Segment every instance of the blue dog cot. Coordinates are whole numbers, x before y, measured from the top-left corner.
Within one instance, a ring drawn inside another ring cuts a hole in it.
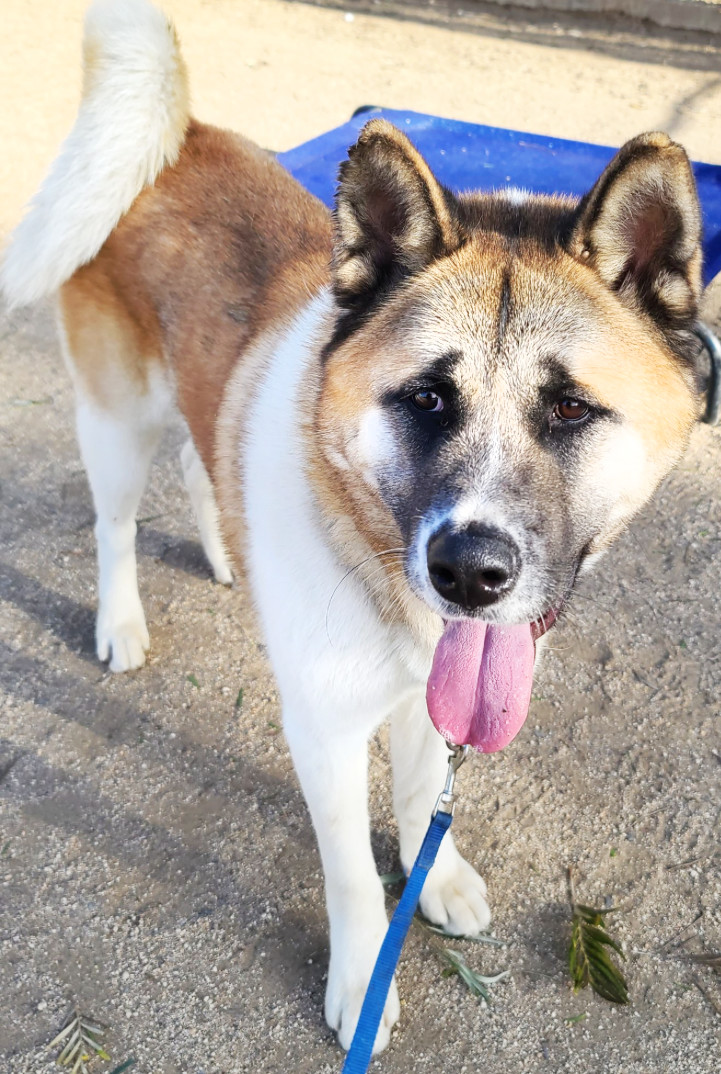
[[[418,113],[377,108],[358,109],[347,123],[278,156],[279,161],[309,190],[328,205],[332,204],[339,165],[366,122],[373,117],[385,118],[408,134],[441,182],[455,191],[474,189],[489,190],[515,187],[546,194],[554,193],[581,196],[589,190],[615,152],[611,147],[555,138],[441,118]],[[707,285],[721,269],[721,166],[702,163],[693,163],[704,219],[704,278]]]

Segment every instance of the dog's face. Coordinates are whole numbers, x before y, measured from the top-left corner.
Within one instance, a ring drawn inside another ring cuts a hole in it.
[[[700,219],[693,181],[685,152],[663,135],[643,136],[623,148],[581,205],[567,200],[501,195],[455,197],[441,187],[405,137],[381,120],[367,125],[342,172],[336,212],[335,291],[341,310],[333,341],[328,348],[316,423],[328,461],[336,471],[356,524],[375,551],[401,547],[406,585],[444,619],[479,618],[495,624],[541,623],[541,632],[563,604],[581,567],[608,545],[649,496],[685,446],[699,407],[687,352],[700,290]]]

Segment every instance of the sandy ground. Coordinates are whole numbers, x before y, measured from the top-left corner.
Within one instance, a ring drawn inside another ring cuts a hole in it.
[[[133,1056],[138,1074],[337,1071],[342,1059],[321,1015],[327,950],[320,861],[279,727],[278,698],[249,615],[237,594],[211,584],[181,487],[177,454],[184,432],[178,420],[166,439],[141,511],[140,578],[154,647],[147,669],[114,678],[93,658],[94,555],[91,502],[74,440],[71,392],[58,355],[49,306],[0,320],[0,596],[0,1069],[14,1074],[54,1070],[48,1046],[72,1002],[109,1026],[110,1069]],[[721,759],[718,714],[721,680],[718,580],[721,563],[721,432],[699,427],[685,461],[594,577],[586,581],[538,676],[531,715],[522,736],[503,754],[475,761],[464,769],[456,837],[488,881],[500,947],[461,945],[472,965],[486,972],[510,969],[488,1010],[448,978],[422,935],[412,936],[400,973],[403,1014],[389,1050],[373,1069],[395,1072],[710,1074],[719,1070],[721,1007],[720,979],[682,956],[721,948]],[[284,149],[344,120],[358,103],[372,102],[591,140],[617,142],[645,128],[664,127],[686,143],[694,156],[721,162],[721,58],[708,41],[611,24],[478,12],[445,24],[442,5],[407,7],[394,19],[275,0],[169,0],[188,58],[198,116],[242,128],[266,145]],[[79,89],[80,0],[2,0],[0,232],[11,228],[72,121]],[[620,907],[612,926],[625,945],[632,1004],[620,1010],[587,993],[572,995],[565,968],[569,916],[565,872],[571,862],[584,900]],[[372,746],[374,843],[382,872],[397,868],[394,824],[388,807],[387,748],[382,734]],[[708,316],[719,324],[719,295],[709,300]]]

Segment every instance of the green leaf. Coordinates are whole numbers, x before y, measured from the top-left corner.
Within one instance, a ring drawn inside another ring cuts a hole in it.
[[[583,904],[573,903],[572,932],[568,956],[568,963],[575,993],[589,985],[597,994],[611,1002],[622,1004],[628,1003],[628,988],[625,978],[611,956],[611,950],[625,960],[621,945],[609,935],[604,926],[604,916],[611,911],[598,910]]]
[[[64,1040],[77,1026],[77,1021],[73,1017],[54,1039],[50,1042],[49,1047],[52,1048],[56,1046]]]
[[[64,1065],[70,1061],[80,1049],[81,1043],[81,1035],[79,1027],[76,1022],[74,1031],[67,1042],[63,1050],[60,1054],[57,1061],[59,1065]]]
[[[99,1025],[95,1025],[89,1022],[84,1017],[81,1019],[83,1030],[87,1033],[98,1036],[102,1036],[106,1032],[106,1027]]]
[[[109,1074],[122,1074],[136,1063],[136,1060],[133,1056],[113,1069]]]
[[[241,687],[238,692],[235,702],[235,709],[240,710],[242,706],[243,702],[244,691],[242,687]]]
[[[457,974],[466,986],[473,994],[489,1003],[491,1002],[491,995],[488,989],[489,986],[508,976],[510,971],[506,970],[492,976],[487,976],[480,974],[473,970],[468,965],[462,953],[444,947],[442,953],[444,958],[447,962],[448,966],[443,975]]]
[[[567,1017],[564,1021],[568,1026],[579,1024],[587,1018],[587,1012],[583,1012],[571,1017]]]
[[[54,1047],[62,1043],[63,1047],[56,1061],[59,1065],[68,1067],[72,1065],[72,1074],[86,1070],[85,1063],[91,1059],[93,1053],[106,1060],[111,1059],[98,1039],[106,1033],[105,1027],[93,1024],[76,1010],[72,1014],[67,1023],[51,1043],[49,1047]]]
[[[200,685],[196,676],[192,673],[186,676],[186,680],[190,683],[196,688],[199,689]]]
[[[613,846],[610,850],[610,855],[608,855],[612,858],[617,856],[619,852],[618,853],[618,848],[614,847]]]

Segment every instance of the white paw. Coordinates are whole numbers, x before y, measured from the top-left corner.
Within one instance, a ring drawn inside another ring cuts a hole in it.
[[[215,580],[220,584],[227,586],[232,586],[234,580],[232,571],[228,561],[224,558],[218,559],[213,557],[210,561]]]
[[[331,959],[325,1003],[325,1015],[328,1025],[337,1032],[339,1043],[346,1052],[351,1044],[380,943],[374,944],[370,943],[364,956],[349,960]],[[372,1052],[376,1054],[387,1048],[392,1030],[400,1015],[400,1006],[396,982],[393,978]],[[368,949],[373,956],[368,958]]]
[[[147,626],[141,609],[139,616],[111,626],[104,622],[101,615],[98,620],[96,639],[97,639],[97,655],[102,662],[109,661],[110,671],[121,672],[137,669],[143,666],[150,643]]]
[[[424,916],[453,935],[476,935],[490,927],[491,913],[485,897],[487,892],[486,885],[478,873],[462,856],[455,851],[450,860],[437,862],[428,875],[421,897],[420,906]]]

